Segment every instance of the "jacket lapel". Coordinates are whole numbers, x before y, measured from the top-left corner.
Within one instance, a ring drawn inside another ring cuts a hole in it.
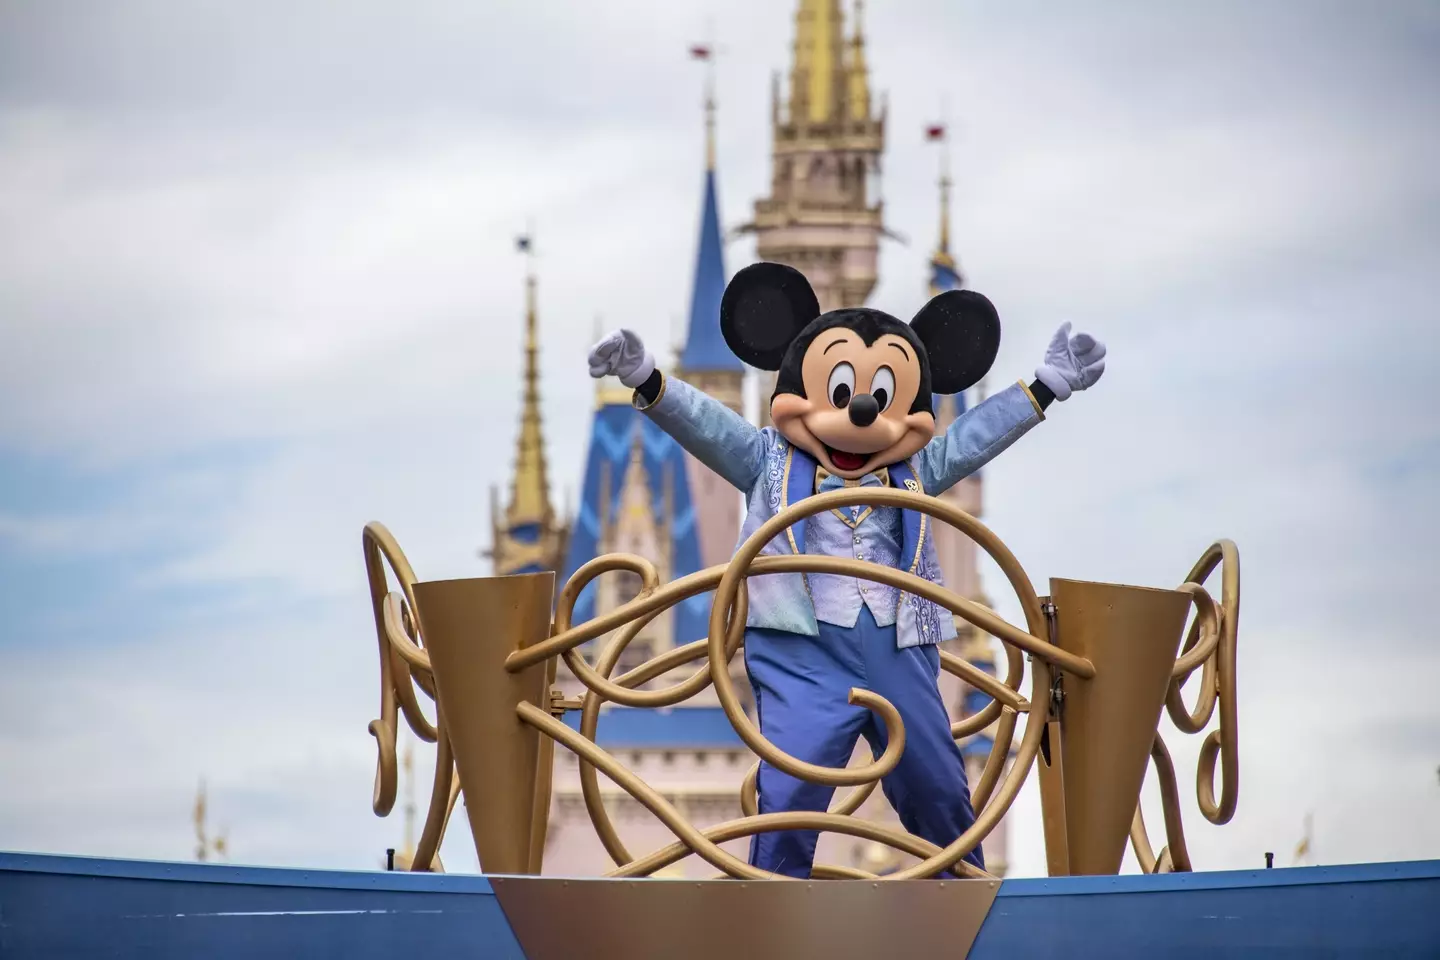
[[[788,443],[789,449],[783,483],[781,510],[812,495],[815,488],[817,462],[810,454]],[[793,552],[797,555],[804,552],[806,519],[802,518],[787,529],[787,536]]]
[[[928,515],[915,510],[902,509],[902,537],[901,554],[902,562],[909,557],[908,570],[914,574],[918,568],[925,538]],[[891,482],[893,487],[916,493],[923,493],[912,468],[908,463],[897,463],[889,467]]]

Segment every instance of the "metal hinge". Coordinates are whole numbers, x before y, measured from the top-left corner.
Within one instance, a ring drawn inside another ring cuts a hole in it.
[[[561,690],[551,689],[550,694],[550,713],[557,718],[563,716],[567,710],[580,710],[583,702],[577,698],[567,699]]]
[[[1052,717],[1057,720],[1062,718],[1064,700],[1063,673],[1057,669],[1053,672],[1050,688],[1050,712]],[[1041,602],[1041,608],[1046,620],[1047,626],[1048,640],[1052,645],[1056,645],[1057,618],[1057,608],[1049,597],[1042,597]]]

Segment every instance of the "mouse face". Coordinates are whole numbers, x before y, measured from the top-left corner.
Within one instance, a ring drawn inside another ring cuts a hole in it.
[[[843,309],[820,316],[812,289],[798,270],[762,262],[743,269],[731,282],[722,301],[721,329],[735,354],[750,365],[779,372],[770,410],[773,425],[789,442],[813,455],[829,472],[852,480],[915,455],[933,436],[936,427],[932,409],[933,392],[957,393],[978,381],[990,367],[998,348],[999,323],[993,307],[983,296],[969,291],[952,291],[935,298],[908,325],[882,312],[865,308]]]
[[[777,392],[771,402],[771,418],[776,429],[792,443],[810,453],[830,472],[852,479],[914,455],[932,438],[936,424],[930,406],[924,348],[902,323],[875,311],[840,311],[817,320],[799,359],[799,392]],[[917,408],[923,387],[927,400]]]

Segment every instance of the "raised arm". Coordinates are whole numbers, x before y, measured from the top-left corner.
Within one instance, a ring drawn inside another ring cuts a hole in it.
[[[1105,346],[1086,333],[1070,336],[1071,326],[1067,321],[1055,334],[1029,388],[1020,381],[957,417],[947,430],[929,443],[917,457],[918,478],[927,494],[938,495],[991,461],[1044,418],[1044,411],[1054,400],[1067,400],[1073,392],[1091,387],[1104,372]]]
[[[634,404],[697,459],[741,491],[749,492],[759,477],[764,461],[765,447],[759,430],[730,408],[679,379],[662,375],[637,335],[626,329],[608,335],[590,353],[590,372],[593,377],[616,375],[625,386],[635,389]]]
[[[1044,418],[1042,400],[1035,390],[1017,382],[962,414],[920,451],[916,459],[918,478],[925,493],[933,496],[941,494],[1000,454]],[[1054,394],[1038,382],[1036,386],[1047,402]]]

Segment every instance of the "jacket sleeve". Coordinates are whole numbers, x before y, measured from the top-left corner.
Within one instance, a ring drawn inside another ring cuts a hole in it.
[[[939,495],[992,460],[1044,418],[1041,406],[1023,383],[1018,383],[994,395],[956,418],[944,433],[934,438],[916,457],[918,478],[926,495]]]
[[[637,390],[633,400],[634,405],[701,462],[741,491],[749,492],[760,476],[765,458],[765,445],[759,430],[730,408],[677,378],[664,375],[657,398],[650,402]]]

